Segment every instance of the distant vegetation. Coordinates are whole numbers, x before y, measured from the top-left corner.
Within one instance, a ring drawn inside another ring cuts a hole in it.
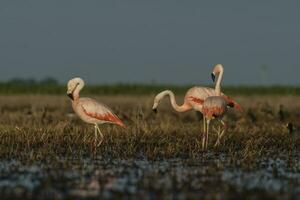
[[[83,93],[88,94],[108,94],[112,95],[117,94],[131,94],[135,95],[146,94],[153,94],[166,89],[170,89],[178,94],[184,94],[191,85],[180,86],[172,85],[148,84],[106,84],[102,85],[87,85],[83,91]],[[48,78],[39,81],[32,79],[13,79],[9,81],[5,82],[0,82],[0,94],[64,94],[66,91],[66,85],[62,85],[56,80],[52,78]],[[234,95],[300,95],[300,87],[284,86],[227,86],[221,89],[227,94]]]

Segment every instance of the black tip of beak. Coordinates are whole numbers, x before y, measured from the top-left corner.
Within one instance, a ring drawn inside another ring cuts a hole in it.
[[[72,100],[74,100],[73,94],[72,93],[68,93],[67,96]]]
[[[152,112],[157,113],[157,109],[156,108],[152,110],[154,111]]]
[[[215,81],[215,76],[212,72],[211,77],[213,81],[214,83]]]

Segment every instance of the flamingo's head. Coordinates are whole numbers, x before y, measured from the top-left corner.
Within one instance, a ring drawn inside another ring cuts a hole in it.
[[[81,90],[84,85],[84,81],[80,78],[76,77],[77,78],[74,78],[70,80],[69,81],[67,85],[67,94],[69,97],[70,98],[73,100],[74,100],[74,92],[77,88],[77,90]]]
[[[157,113],[157,108],[159,104],[160,100],[160,99],[157,98],[157,95],[154,100],[154,103],[152,109],[154,113]]]
[[[211,77],[213,81],[214,82],[215,82],[216,76],[222,72],[223,70],[223,65],[222,64],[219,64],[215,65],[215,66],[211,75]]]
[[[157,108],[160,102],[164,97],[166,94],[167,93],[170,91],[168,90],[165,91],[160,93],[156,95],[154,99],[154,103],[152,108],[153,112],[157,113]]]

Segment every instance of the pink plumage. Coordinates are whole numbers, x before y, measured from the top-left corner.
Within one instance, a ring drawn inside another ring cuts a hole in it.
[[[242,111],[242,109],[240,105],[232,99],[223,93],[220,93],[220,95],[218,95],[216,91],[221,89],[221,83],[224,69],[222,65],[219,64],[214,67],[213,74],[219,74],[219,75],[215,88],[203,87],[193,87],[188,90],[184,98],[184,102],[181,106],[176,103],[176,101],[175,96],[173,92],[169,90],[166,90],[156,95],[155,99],[154,100],[153,110],[156,110],[160,102],[165,96],[169,96],[170,98],[171,104],[174,109],[179,112],[184,112],[193,109],[198,111],[202,113],[203,104],[205,100],[206,99],[211,96],[218,96],[222,96],[227,103],[228,106],[233,107],[237,109]]]
[[[202,146],[203,150],[207,149],[208,143],[209,133],[209,129],[210,121],[214,119],[219,119],[222,124],[223,124],[225,128],[221,133],[219,128],[217,141],[215,144],[215,146],[219,145],[221,139],[225,132],[227,126],[226,125],[222,120],[223,115],[227,112],[228,103],[225,99],[224,97],[220,96],[211,96],[207,98],[206,98],[203,104],[203,110],[204,124],[206,121],[206,125],[204,125],[204,132],[202,140]],[[220,91],[216,91],[218,95],[220,95]]]
[[[160,102],[165,96],[169,96],[172,106],[176,111],[180,112],[184,112],[193,109],[202,113],[204,117],[204,134],[208,138],[209,121],[214,118],[223,116],[227,110],[227,106],[236,108],[241,111],[243,110],[240,105],[229,97],[222,93],[221,92],[221,82],[223,77],[224,67],[220,64],[218,64],[214,67],[212,75],[213,81],[215,81],[215,76],[219,75],[214,89],[206,87],[194,87],[189,89],[186,94],[184,98],[184,102],[182,105],[178,105],[176,102],[175,96],[173,92],[169,90],[166,90],[156,95],[152,109],[157,112],[157,108]],[[202,148],[206,150],[208,141],[203,136],[204,142],[207,144],[202,143]],[[208,121],[207,128],[206,130],[206,124]]]
[[[213,96],[217,96],[215,89],[206,87],[194,87],[190,89],[189,89],[185,96],[185,103],[189,104],[191,107],[192,108],[201,112],[202,112],[202,109],[204,101],[209,97]],[[223,93],[221,93],[221,95],[230,107],[232,107],[237,109],[240,111],[242,111],[242,109],[240,105],[235,101]]]
[[[72,101],[72,106],[77,115],[84,121],[88,123],[94,124],[97,123],[97,124],[110,123],[118,125],[122,127],[125,127],[124,123],[105,105],[95,101],[94,99],[86,98],[78,98],[80,99]]]
[[[205,118],[205,119],[210,120],[217,118],[221,118],[226,113],[227,109],[227,103],[223,97],[219,96],[211,96],[206,99],[203,104],[203,114]]]
[[[73,109],[78,116],[85,122],[90,124],[94,124],[95,128],[95,144],[96,146],[97,134],[98,133],[99,133],[102,139],[101,140],[98,145],[98,146],[102,143],[103,137],[103,135],[100,130],[98,126],[98,124],[110,123],[113,124],[118,125],[122,127],[125,127],[124,123],[113,113],[109,107],[90,98],[81,98],[80,99],[79,94],[81,90],[84,86],[84,81],[80,78],[72,78],[68,83],[68,89],[67,93],[69,97],[70,97],[72,101],[72,105]]]

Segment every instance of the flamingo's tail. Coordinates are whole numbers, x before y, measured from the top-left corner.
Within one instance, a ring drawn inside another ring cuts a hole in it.
[[[120,126],[124,128],[128,128],[127,127],[119,118],[116,118],[115,123],[114,121],[115,124]]]

